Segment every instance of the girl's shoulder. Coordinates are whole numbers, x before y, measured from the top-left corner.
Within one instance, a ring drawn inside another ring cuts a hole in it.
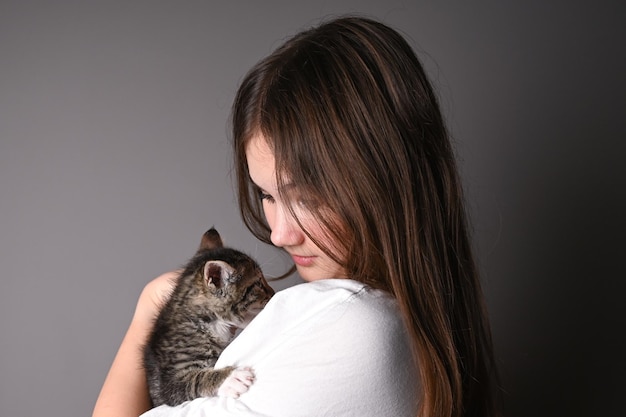
[[[278,292],[269,302],[262,314],[268,316],[272,316],[271,320],[275,322],[284,322],[291,321],[301,326],[305,323],[324,323],[349,330],[356,326],[363,331],[380,333],[389,331],[396,332],[403,329],[401,315],[395,299],[385,291],[375,289],[354,280],[344,279],[326,279],[297,285]]]
[[[374,289],[360,282],[349,279],[325,279],[296,285],[276,293],[271,302],[277,306],[297,309],[307,309],[322,310],[342,304],[353,305],[359,305],[379,311],[379,308],[395,310],[396,306],[395,299],[385,291]]]

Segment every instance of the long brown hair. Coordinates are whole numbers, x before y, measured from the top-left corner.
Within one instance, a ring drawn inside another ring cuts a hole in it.
[[[420,370],[419,417],[495,416],[494,395],[495,370],[491,337],[478,275],[474,264],[463,201],[463,194],[453,152],[435,94],[416,55],[402,36],[384,24],[364,18],[342,17],[298,34],[252,68],[242,82],[233,107],[232,118],[235,161],[241,214],[246,225],[261,240],[270,243],[270,232],[254,185],[249,178],[245,152],[248,141],[255,135],[263,135],[274,154],[279,193],[285,178],[320,203],[311,205],[330,238],[314,242],[344,267],[351,278],[388,291],[396,298],[411,337],[415,361]],[[339,248],[323,246],[326,240]]]

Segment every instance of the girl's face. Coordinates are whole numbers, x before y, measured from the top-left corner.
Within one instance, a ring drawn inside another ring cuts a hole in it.
[[[345,270],[327,255],[309,239],[290,212],[289,206],[292,206],[298,218],[307,231],[318,240],[323,241],[325,235],[320,225],[307,209],[307,197],[300,195],[295,187],[290,189],[287,183],[286,188],[289,201],[282,201],[278,191],[275,172],[275,160],[272,152],[262,135],[256,135],[249,141],[246,152],[247,163],[251,180],[259,189],[265,215],[271,231],[271,240],[274,245],[282,248],[291,255],[297,268],[299,275],[306,281],[311,281],[329,278],[347,278]],[[327,247],[334,248],[333,242],[324,242]]]

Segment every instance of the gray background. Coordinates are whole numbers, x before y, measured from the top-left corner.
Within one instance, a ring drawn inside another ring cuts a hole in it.
[[[281,271],[287,260],[253,240],[241,224],[233,197],[227,122],[232,97],[245,71],[289,35],[334,14],[356,12],[379,18],[404,32],[421,56],[438,90],[457,148],[472,213],[477,246],[505,388],[508,416],[624,416],[625,360],[624,259],[625,248],[625,117],[624,3],[536,2],[440,5],[433,2],[380,1],[123,1],[15,1],[0,2],[0,417],[88,416],[130,318],[139,292],[152,277],[179,266],[192,254],[204,229],[215,224],[227,242],[258,257],[269,274]]]

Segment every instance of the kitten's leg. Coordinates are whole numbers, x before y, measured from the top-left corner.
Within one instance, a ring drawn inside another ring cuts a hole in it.
[[[182,398],[171,398],[167,403],[173,405],[200,397],[223,396],[238,398],[242,393],[246,392],[254,380],[254,374],[250,368],[244,368],[226,367],[219,369],[197,369],[185,372],[183,375],[178,374],[177,383],[168,386],[164,384],[164,386],[171,390],[171,394],[176,396],[181,394],[181,388],[184,395]]]
[[[238,398],[242,394],[246,392],[254,381],[254,374],[251,368],[247,367],[243,367],[234,369],[218,389],[217,396],[225,396],[234,398]]]
[[[218,395],[218,390],[221,386],[237,368],[233,367],[227,367],[219,369],[208,368],[185,370],[174,375],[170,374],[165,375],[166,379],[161,383],[165,403],[171,406],[177,405],[183,402],[195,399],[199,397],[212,397]]]

